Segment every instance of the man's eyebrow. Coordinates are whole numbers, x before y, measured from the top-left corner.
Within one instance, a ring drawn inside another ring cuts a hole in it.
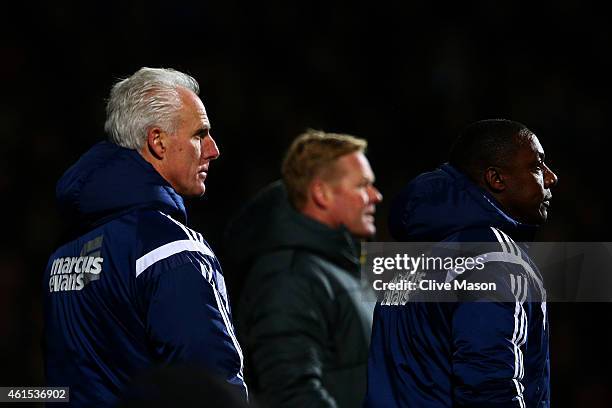
[[[204,127],[200,128],[194,132],[194,136],[201,136],[206,135],[209,133],[210,127]]]

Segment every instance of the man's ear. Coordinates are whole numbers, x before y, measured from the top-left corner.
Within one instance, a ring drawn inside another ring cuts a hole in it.
[[[503,176],[499,168],[491,166],[486,169],[484,175],[484,181],[487,188],[491,191],[495,193],[500,193],[506,189],[506,184]]]
[[[152,156],[158,159],[162,159],[164,157],[166,150],[166,140],[167,134],[163,130],[158,127],[151,127],[147,132],[147,145],[148,149]]]
[[[312,181],[310,185],[309,192],[312,199],[315,205],[319,208],[323,209],[328,208],[330,204],[333,197],[332,196],[331,186],[327,183],[322,180],[317,178]]]

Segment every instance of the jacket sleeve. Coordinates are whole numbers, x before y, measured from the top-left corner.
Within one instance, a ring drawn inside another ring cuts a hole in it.
[[[453,366],[454,399],[457,406],[464,407],[526,407],[523,396],[524,386],[523,350],[527,339],[527,318],[524,305],[520,298],[515,297],[509,283],[512,272],[504,264],[496,263],[488,266],[479,274],[478,281],[497,282],[497,293],[491,296],[465,299],[457,304],[452,320],[453,348],[452,362]],[[515,302],[507,301],[516,298]]]
[[[238,317],[244,321],[243,340],[249,353],[250,370],[257,381],[261,402],[270,407],[336,407],[336,402],[322,385],[323,365],[323,352],[328,336],[327,322],[330,316],[325,316],[320,304],[321,300],[329,296],[320,283],[299,274],[289,274],[284,271],[274,275],[270,285],[258,285],[255,293],[249,293],[255,300],[254,306],[247,309],[242,306]]]
[[[177,259],[169,259],[158,263],[146,279],[144,298],[145,327],[152,350],[159,362],[166,364],[195,365],[199,366],[237,386],[244,395],[246,387],[242,378],[241,352],[233,331],[229,315],[226,311],[213,283],[207,279],[197,267],[197,263],[186,261],[173,266]]]

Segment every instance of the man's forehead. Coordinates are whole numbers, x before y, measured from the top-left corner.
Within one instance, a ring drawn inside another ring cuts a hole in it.
[[[203,127],[207,129],[209,129],[211,128],[211,124],[210,120],[207,115],[206,111],[204,110],[200,116],[202,121]]]
[[[529,152],[539,156],[544,155],[544,151],[542,146],[539,141],[536,135],[530,132],[529,133],[521,134],[517,135],[515,139],[515,145],[519,150],[517,151]]]
[[[350,174],[354,176],[363,177],[374,180],[374,175],[368,160],[364,154],[360,150],[352,153],[347,154],[337,159],[336,163],[340,164],[340,165],[345,172]]]
[[[191,114],[197,115],[201,122],[203,128],[210,129],[211,125],[210,121],[203,103],[197,94],[191,91],[184,88],[179,88],[179,93],[180,93],[184,103],[184,105],[188,111],[184,113],[192,112]]]
[[[543,147],[539,141],[539,140],[535,134],[532,134],[531,138],[531,142],[535,151],[536,151],[539,153],[544,153]]]
[[[193,97],[194,107],[197,113],[202,121],[208,123],[206,124],[210,124],[209,118],[208,117],[207,112],[203,103],[201,100],[197,95],[193,94]]]

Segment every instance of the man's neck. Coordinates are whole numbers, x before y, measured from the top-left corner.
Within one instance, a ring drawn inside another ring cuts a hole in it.
[[[302,209],[298,211],[305,216],[310,218],[333,229],[335,229],[339,227],[338,223],[333,220],[326,212],[312,205],[307,205]]]

